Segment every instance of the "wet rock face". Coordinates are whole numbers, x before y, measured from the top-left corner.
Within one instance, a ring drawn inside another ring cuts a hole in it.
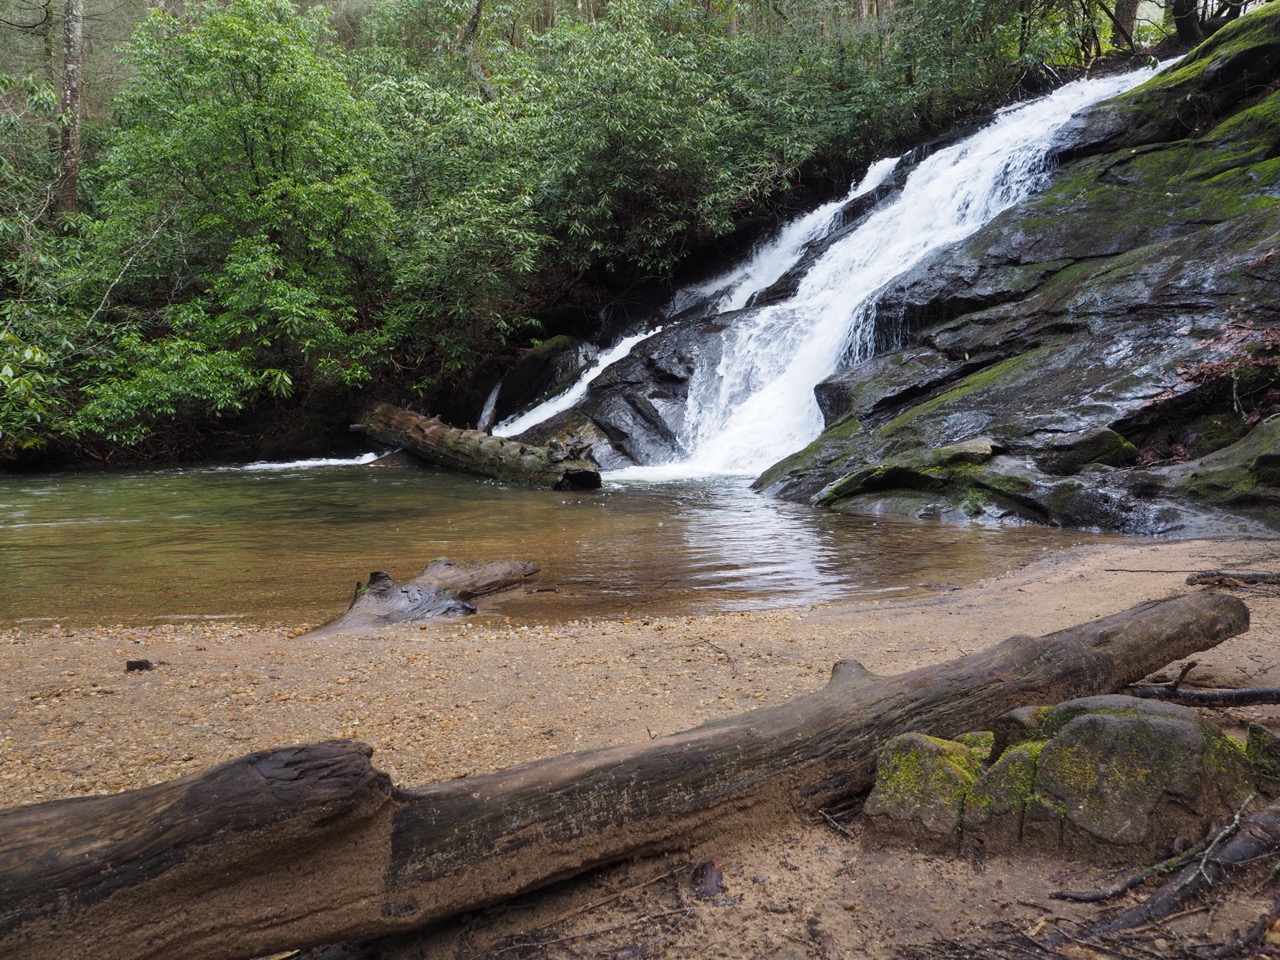
[[[526,354],[520,362],[504,377],[496,410],[496,419],[501,420],[548,397],[553,396],[568,388],[599,353],[599,348],[587,342],[566,336],[558,336],[548,340]]]
[[[576,442],[589,444],[594,460],[604,469],[668,462],[680,451],[680,438],[688,408],[689,382],[701,365],[715,366],[720,360],[720,332],[732,317],[723,317],[707,320],[694,319],[675,324],[636,346],[629,355],[607,368],[591,385],[586,397],[572,408],[522,434],[520,440],[544,445],[551,438],[569,436]]]
[[[1280,74],[1280,11],[1262,10],[1224,30],[1174,70],[1076,120],[1076,143],[1046,194],[1006,212],[974,236],[928,259],[890,284],[877,307],[882,355],[831,378],[815,390],[828,428],[809,448],[770,468],[756,487],[792,499],[858,511],[1039,522],[1143,533],[1221,523],[1225,511],[1274,528],[1280,525],[1280,492],[1270,415],[1280,411],[1280,163],[1280,94],[1272,81]],[[985,464],[941,465],[935,451],[984,437],[1003,451]],[[1227,74],[1246,61],[1252,73],[1247,81]]]
[[[1216,818],[1231,815],[1251,791],[1254,772],[1244,749],[1194,712],[1180,706],[1122,696],[1102,696],[1071,701],[1055,707],[1019,710],[999,722],[990,748],[909,734],[892,740],[880,758],[876,784],[864,810],[878,835],[938,849],[980,845],[987,851],[1017,848],[1064,852],[1101,862],[1120,862],[1163,852],[1184,841],[1198,839]],[[1274,771],[1259,759],[1258,774],[1264,778]],[[1251,750],[1262,758],[1263,747]]]

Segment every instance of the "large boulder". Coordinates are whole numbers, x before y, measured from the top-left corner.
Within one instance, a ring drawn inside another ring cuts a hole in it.
[[[877,307],[885,353],[831,378],[816,390],[828,429],[812,445],[766,471],[756,486],[783,497],[853,510],[1014,519],[1135,532],[1220,522],[1225,510],[1271,527],[1280,525],[1280,483],[1273,459],[1275,429],[1266,418],[1280,409],[1280,161],[1280,5],[1268,5],[1229,26],[1171,71],[1095,109],[1075,124],[1066,161],[1044,194],[1006,212],[973,236],[928,258],[888,286]],[[938,464],[935,451],[986,437],[1001,453],[986,464]]]
[[[629,355],[608,366],[590,385],[586,397],[568,410],[549,419],[519,436],[522,441],[543,445],[555,437],[572,437],[575,442],[589,444],[593,459],[604,469],[666,462],[678,455],[689,402],[690,381],[699,367],[718,364],[720,357],[720,332],[735,316],[725,315],[711,319],[692,318],[671,325],[634,347]]]

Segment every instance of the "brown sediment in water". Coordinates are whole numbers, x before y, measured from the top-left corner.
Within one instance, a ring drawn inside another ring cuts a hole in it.
[[[0,801],[5,805],[125,789],[172,778],[263,748],[346,736],[372,744],[375,764],[403,786],[473,774],[567,751],[647,739],[819,688],[837,659],[855,658],[877,673],[894,673],[963,655],[1018,633],[1038,635],[1181,591],[1188,572],[1209,569],[1277,569],[1280,545],[1272,541],[1203,540],[1176,542],[1127,542],[1067,551],[1001,577],[927,598],[702,616],[593,618],[549,625],[507,625],[497,616],[363,636],[293,639],[297,625],[266,629],[213,621],[147,628],[19,629],[0,630]],[[808,956],[829,948],[851,954],[887,955],[900,944],[983,932],[985,923],[1012,922],[1026,929],[1064,908],[1045,899],[1051,889],[1088,883],[1083,867],[1004,856],[976,864],[882,849],[827,825],[774,817],[766,823],[738,824],[697,849],[625,864],[526,898],[517,910],[495,910],[441,929],[424,948],[431,957],[483,956],[516,935],[538,940],[581,937],[545,947],[545,956],[569,956],[568,948],[606,954],[650,941],[672,956]],[[1273,685],[1280,674],[1280,599],[1274,587],[1240,592],[1254,613],[1251,631],[1198,658],[1200,675],[1242,685]],[[705,858],[723,863],[728,901],[717,907],[692,900],[686,874]],[[1275,720],[1275,707],[1232,711],[1235,720]],[[155,669],[126,672],[126,660],[149,659]],[[629,888],[666,873],[670,876],[628,894]],[[607,906],[588,910],[593,902],[621,891]],[[1226,910],[1215,923],[1246,922]]]

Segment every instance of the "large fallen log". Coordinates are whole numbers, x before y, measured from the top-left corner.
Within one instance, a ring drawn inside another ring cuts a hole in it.
[[[0,811],[0,954],[10,960],[53,960],[84,955],[100,960],[240,960],[283,950],[413,929],[624,857],[681,846],[744,826],[814,811],[869,787],[880,747],[894,735],[919,728],[946,737],[985,727],[1010,708],[1118,690],[1160,667],[1247,630],[1248,608],[1232,597],[1203,593],[1153,603],[1039,638],[1013,637],[983,652],[895,676],[877,677],[850,660],[836,663],[830,682],[817,692],[656,740],[556,757],[487,775],[398,790],[369,765],[366,746],[339,742],[255,754],[205,773],[115,796],[56,801]]]
[[[536,574],[538,568],[533,564],[513,559],[474,566],[461,565],[445,557],[430,563],[416,579],[402,584],[381,571],[371,572],[367,586],[359,589],[348,610],[340,617],[310,632],[307,636],[312,637],[336,633],[376,629],[398,623],[416,623],[440,617],[462,615],[476,611],[467,601],[517,585]]]
[[[404,448],[437,465],[463,472],[542,489],[565,490],[597,489],[602,485],[599,471],[579,450],[557,442],[543,447],[491,435],[479,431],[451,427],[436,418],[424,416],[383,402],[375,402],[363,411],[359,422],[352,425],[351,429]]]

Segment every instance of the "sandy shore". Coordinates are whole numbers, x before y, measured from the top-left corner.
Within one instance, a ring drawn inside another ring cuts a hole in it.
[[[646,739],[815,689],[826,681],[832,661],[852,656],[877,673],[894,673],[975,651],[1016,633],[1040,634],[1186,590],[1185,573],[1203,569],[1280,569],[1280,542],[1255,539],[1123,543],[1069,550],[1002,577],[922,600],[834,605],[746,614],[583,621],[533,627],[458,622],[367,636],[297,639],[290,629],[265,630],[215,623],[147,628],[0,630],[0,801],[4,805],[122,790],[184,775],[257,749],[329,738],[356,738],[374,746],[374,762],[402,785],[478,773],[561,752]],[[897,944],[979,931],[992,922],[1034,925],[1049,890],[1067,880],[1030,861],[995,869],[882,852],[821,825],[796,821],[747,838],[725,837],[716,846],[618,866],[439,932],[413,956],[484,957],[513,937],[575,939],[500,956],[600,955],[645,942],[671,956],[821,956],[826,936],[838,952],[878,954]],[[1201,656],[1195,676],[1219,685],[1280,685],[1280,592],[1260,588],[1238,591],[1253,611],[1251,632]],[[687,867],[712,856],[723,864],[734,903],[644,922],[659,903],[684,903]],[[607,917],[583,908],[597,898],[665,873],[671,876],[611,902]],[[1231,719],[1273,719],[1271,707],[1234,711]],[[156,669],[125,673],[129,659],[148,659]],[[573,918],[534,933],[538,923],[574,910]],[[621,928],[595,936],[591,925]]]

